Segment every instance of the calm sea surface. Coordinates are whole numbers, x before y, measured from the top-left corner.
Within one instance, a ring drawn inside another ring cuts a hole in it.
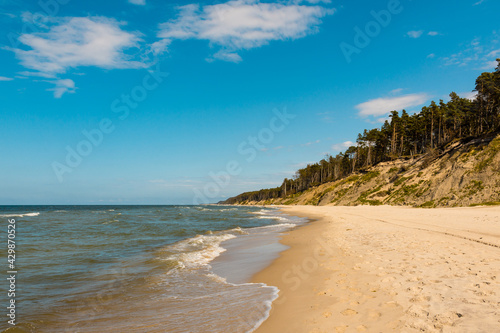
[[[1,313],[0,331],[11,332],[252,332],[268,315],[271,303],[277,296],[278,288],[261,284],[249,283],[250,277],[271,262],[285,248],[277,242],[281,233],[305,221],[284,215],[272,208],[218,206],[0,206],[0,217],[4,234],[2,250],[4,278],[0,285]],[[16,330],[9,328],[7,313],[8,299],[7,229],[8,219],[16,219]]]

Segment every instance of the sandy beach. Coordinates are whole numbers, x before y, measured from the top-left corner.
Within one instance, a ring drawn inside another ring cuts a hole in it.
[[[274,332],[500,332],[500,207],[449,208],[445,209],[421,209],[385,206],[371,207],[366,206],[348,207],[284,206],[283,213],[310,218],[314,221],[285,235],[280,242],[290,247],[268,267],[253,277],[253,282],[261,282],[279,287],[281,296],[274,302],[269,318],[255,331],[259,333]]]

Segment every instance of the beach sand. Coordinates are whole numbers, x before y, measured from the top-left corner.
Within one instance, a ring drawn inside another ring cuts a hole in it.
[[[290,247],[268,267],[253,277],[253,282],[261,282],[280,287],[280,296],[273,304],[269,318],[257,329],[257,333],[278,332],[500,332],[500,207],[449,208],[445,209],[423,209],[383,206],[374,207],[362,206],[353,207],[315,206],[284,206],[283,213],[310,218],[314,221],[285,235],[280,242]]]

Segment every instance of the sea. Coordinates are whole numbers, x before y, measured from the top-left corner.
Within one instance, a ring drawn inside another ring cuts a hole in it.
[[[277,287],[251,281],[252,276],[270,264],[286,247],[278,242],[281,234],[304,223],[305,219],[288,216],[273,208],[210,205],[190,206],[175,205],[153,206],[101,206],[0,206],[0,219],[3,231],[0,266],[3,277],[0,283],[0,332],[231,332],[252,332],[268,317],[272,302],[279,295]],[[15,250],[15,265],[9,268],[8,255],[8,223],[15,226]],[[9,301],[15,299],[15,326],[8,323]],[[15,297],[7,297],[11,287],[7,271],[15,271]]]

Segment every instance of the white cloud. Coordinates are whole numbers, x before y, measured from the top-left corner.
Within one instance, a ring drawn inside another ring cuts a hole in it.
[[[423,33],[423,31],[421,30],[417,31],[411,31],[407,32],[407,35],[412,38],[417,38],[421,37],[421,36]]]
[[[144,0],[128,0],[129,3],[137,5],[145,5],[146,3],[146,1]]]
[[[419,38],[423,35],[425,31],[423,30],[414,30],[416,31],[411,31],[407,32],[407,36],[411,38]],[[435,31],[430,31],[426,33],[429,36],[438,36],[439,34],[439,32]]]
[[[331,3],[331,0],[295,0],[294,3],[300,3],[305,2],[313,4],[323,3],[327,4]]]
[[[482,70],[492,70],[496,68],[498,64],[498,62],[496,61],[487,61],[479,68]]]
[[[12,78],[0,76],[0,81],[11,81],[14,79]]]
[[[154,57],[161,55],[167,51],[170,43],[171,42],[167,39],[162,39],[162,40],[155,42],[150,45],[150,51]]]
[[[55,88],[46,89],[49,91],[53,91],[54,93],[54,97],[56,98],[60,98],[62,97],[64,93],[74,93],[76,89],[74,81],[70,79],[61,79],[57,80],[51,81],[46,81],[55,84]]]
[[[354,142],[350,141],[346,141],[344,142],[332,145],[332,150],[336,152],[339,151],[343,151],[351,146],[357,145]]]
[[[2,15],[4,15],[12,19],[12,18],[16,18],[16,15],[11,13],[0,13]]]
[[[486,57],[489,57],[494,58],[498,56],[499,54],[500,56],[500,49],[496,49],[498,50],[494,50],[487,54]]]
[[[129,60],[124,50],[138,46],[139,38],[136,34],[126,32],[120,29],[120,23],[112,19],[100,17],[83,18],[73,17],[59,20],[58,24],[52,26],[48,32],[24,34],[19,37],[19,41],[26,46],[29,50],[17,49],[12,49],[20,60],[24,67],[46,74],[56,74],[65,73],[68,69],[83,66],[93,66],[110,69],[115,68],[137,68],[145,66],[140,62]]]
[[[313,145],[322,142],[319,140],[314,141],[308,142],[304,144],[300,144],[301,147],[305,147]]]
[[[22,34],[19,38],[21,48],[4,48],[14,52],[22,65],[28,70],[18,73],[26,77],[41,77],[54,80],[44,81],[54,84],[54,88],[47,90],[54,91],[55,98],[60,98],[63,94],[75,92],[75,84],[73,80],[60,78],[60,76],[75,68],[92,66],[107,69],[146,68],[146,61],[134,60],[134,56],[129,55],[125,52],[135,48],[140,49],[141,40],[138,33],[127,32],[121,29],[122,23],[110,18],[100,17],[67,17],[63,18],[46,18],[42,27],[47,31]],[[164,40],[151,45],[149,52],[158,55],[165,51],[168,44]],[[31,13],[24,13],[22,18],[26,19],[30,17]]]
[[[472,5],[475,6],[476,6],[481,4],[486,0],[481,0],[477,1],[477,2]]]
[[[390,95],[391,94],[395,95],[398,94],[403,91],[403,88],[396,88],[398,89],[394,89],[390,91]]]
[[[500,53],[500,36],[496,31],[491,36],[476,38],[464,45],[460,45],[461,51],[446,57],[441,58],[445,66],[457,66],[462,67],[473,66],[473,68],[483,70],[494,70],[497,65],[496,59]]]
[[[477,96],[477,92],[473,91],[471,92],[467,92],[459,93],[458,95],[463,98],[465,98],[470,100],[474,100]]]
[[[426,57],[430,59],[435,58],[435,54],[433,53],[430,54]]]
[[[407,108],[421,105],[425,103],[428,99],[428,95],[424,93],[418,94],[410,94],[398,97],[381,98],[373,99],[355,106],[359,111],[359,115],[364,117],[369,116],[373,116],[378,117],[386,114],[393,110],[397,110],[398,111]]]
[[[53,78],[57,77],[53,74],[45,73],[30,71],[22,71],[18,73],[21,77],[25,78],[30,77],[37,77],[49,78]]]
[[[333,10],[318,6],[313,6],[293,4],[269,3],[261,3],[256,0],[233,0],[222,4],[201,6],[196,4],[192,4],[179,7],[179,14],[176,19],[160,24],[160,31],[158,37],[166,39],[196,39],[209,41],[211,46],[217,46],[221,48],[211,57],[218,59],[235,62],[241,61],[241,57],[236,52],[240,50],[255,48],[265,45],[272,41],[300,38],[317,31],[317,27],[321,22],[321,18],[334,12]]]
[[[225,50],[220,50],[214,54],[212,59],[209,58],[208,60],[211,61],[214,59],[237,63],[242,61],[242,58],[237,53],[233,52],[229,52]]]

